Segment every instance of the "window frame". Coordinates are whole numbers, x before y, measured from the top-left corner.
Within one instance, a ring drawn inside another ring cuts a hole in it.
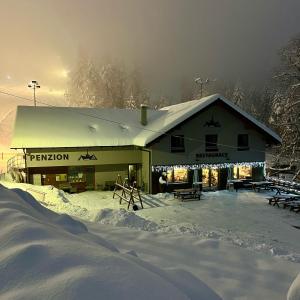
[[[238,134],[237,139],[237,151],[248,151],[250,149],[249,146],[249,135],[247,134]],[[245,144],[239,142],[243,141],[243,139],[242,137],[247,137],[247,143]],[[240,139],[241,137],[241,141]]]
[[[170,145],[170,149],[172,153],[185,152],[185,150],[184,135],[182,134],[178,135],[171,135]]]
[[[218,135],[216,134],[206,134],[205,137],[205,151],[208,152],[215,152],[219,151],[218,146]],[[216,137],[215,142],[208,141],[208,137]]]

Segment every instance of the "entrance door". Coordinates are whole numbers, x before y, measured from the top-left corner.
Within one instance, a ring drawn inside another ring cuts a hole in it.
[[[128,180],[130,185],[132,185],[134,181],[138,182],[138,169],[136,164],[131,164],[133,165],[128,165]]]
[[[219,170],[217,169],[202,169],[202,184],[203,188],[207,187],[212,188],[218,188],[219,182],[218,177],[219,179]]]

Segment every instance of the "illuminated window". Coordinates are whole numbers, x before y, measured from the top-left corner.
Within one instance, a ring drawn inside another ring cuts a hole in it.
[[[176,169],[168,170],[167,173],[167,178],[168,182],[187,182],[188,178],[188,170],[183,168],[181,169]]]
[[[202,169],[202,186],[204,187],[208,187],[209,185],[209,169]]]
[[[186,182],[187,180],[187,169],[174,169],[174,181],[177,182]]]
[[[57,182],[67,181],[67,174],[56,174],[56,176],[55,177]]]
[[[233,170],[233,177],[234,179],[238,179],[238,167],[234,167]]]
[[[240,167],[234,167],[233,170],[233,178],[236,179],[244,179],[251,178],[252,176],[252,167],[250,166],[244,166]]]
[[[252,167],[250,166],[242,166],[244,167],[239,167],[239,178],[242,179],[251,178],[252,176]]]
[[[173,182],[174,180],[173,173],[173,169],[171,169],[167,171],[167,181],[169,182]]]
[[[202,169],[202,186],[205,187],[217,187],[219,182],[218,178],[219,172],[217,169]]]

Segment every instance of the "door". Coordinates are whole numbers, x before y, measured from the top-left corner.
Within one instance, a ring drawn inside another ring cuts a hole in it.
[[[219,182],[219,170],[217,169],[211,169],[205,168],[207,169],[202,169],[202,184],[203,188],[207,187],[212,188],[218,188]]]
[[[41,174],[33,174],[33,185],[42,185],[42,178]]]
[[[138,169],[136,164],[131,164],[133,165],[128,165],[128,180],[130,185],[134,185],[133,184],[134,181],[138,182]]]

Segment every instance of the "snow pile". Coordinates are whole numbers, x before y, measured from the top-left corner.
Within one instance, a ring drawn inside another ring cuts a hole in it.
[[[289,289],[287,296],[287,300],[299,300],[300,298],[300,272],[293,282]]]
[[[107,208],[108,209],[104,209],[100,210],[95,219],[95,222],[102,224],[109,225],[124,227],[132,228],[140,230],[151,231],[157,231],[159,227],[156,223],[150,221],[138,216],[133,212],[128,211],[122,208],[118,210],[115,210]]]
[[[158,232],[162,233],[186,235],[187,234],[195,236],[201,239],[215,239],[232,243],[234,245],[253,251],[263,252],[272,256],[295,262],[300,262],[300,254],[296,253],[290,252],[282,247],[271,245],[273,244],[267,244],[250,236],[246,238],[239,236],[238,232],[232,232],[220,228],[219,230],[209,230],[198,224],[186,222],[175,224],[169,224],[161,220],[160,224],[146,219],[140,216],[135,213],[122,208],[120,209],[114,209],[106,208],[99,211],[94,220],[94,222],[106,225],[131,228],[151,232]]]
[[[136,252],[121,253],[115,246],[99,235],[91,234],[83,223],[77,221],[66,215],[59,215],[42,206],[29,194],[19,189],[9,190],[0,185],[0,224],[1,228],[0,243],[0,299],[130,299],[203,299],[216,300],[221,298],[204,283],[188,272],[177,269],[165,271],[138,258]]]
[[[137,211],[127,210],[127,203],[123,202],[120,206],[118,199],[113,199],[113,191],[90,191],[78,194],[69,194],[50,186],[33,186],[29,184],[2,182],[8,187],[17,187],[28,191],[44,206],[58,213],[65,213],[85,221],[96,221],[97,223],[130,228],[151,232],[159,232],[168,234],[191,235],[201,239],[211,238],[225,241],[237,246],[293,262],[300,262],[300,241],[297,237],[299,233],[300,221],[298,215],[288,210],[278,209],[267,204],[265,193],[241,192],[236,193],[225,191],[218,191],[214,193],[203,193],[202,201],[182,202],[174,198],[172,194],[142,195],[145,209],[141,209]]]

